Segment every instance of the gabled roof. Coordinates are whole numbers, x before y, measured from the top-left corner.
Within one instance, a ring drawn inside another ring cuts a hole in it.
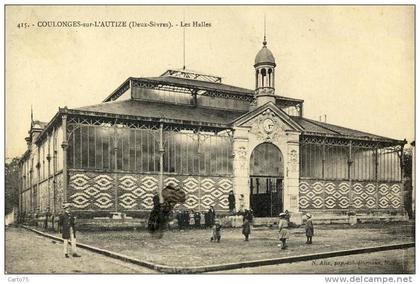
[[[300,125],[290,118],[290,116],[288,115],[274,104],[275,103],[269,102],[257,108],[250,112],[248,112],[237,118],[232,122],[233,125],[238,126],[242,125],[258,116],[258,115],[262,113],[266,110],[269,109],[275,113],[282,121],[294,130],[298,131],[302,131],[303,129]]]
[[[250,112],[246,111],[239,111],[216,109],[190,105],[174,104],[162,102],[155,102],[136,100],[131,100],[114,101],[72,109],[76,111],[89,112],[97,115],[106,114],[130,116],[140,119],[145,118],[160,119],[174,121],[181,123],[186,123],[215,125],[228,128],[242,124],[256,116],[261,112],[268,108],[274,111],[287,124],[304,135],[313,135],[352,139],[373,140],[385,141],[395,143],[402,143],[403,141],[385,137],[365,132],[317,121],[302,117],[293,116],[289,116],[274,104],[270,102]]]
[[[138,78],[130,77],[125,81],[107,97],[102,102],[107,102],[114,101],[131,88],[132,85],[138,83],[144,83],[150,88],[162,89],[164,90],[170,88],[179,91],[177,92],[191,93],[191,91],[212,92],[238,96],[252,102],[254,95],[254,90],[243,88],[221,83],[222,82],[215,82],[170,76],[161,76],[159,77],[136,77]],[[280,96],[276,96],[276,99],[282,101],[302,103],[304,100]]]
[[[229,123],[245,112],[243,111],[238,111],[215,109],[189,105],[173,104],[162,102],[155,102],[135,100],[125,100],[123,101],[115,101],[77,108],[75,110],[119,115],[119,114],[138,117],[175,120],[182,122],[194,122],[225,125],[228,128]]]
[[[161,83],[168,84],[173,84],[178,86],[187,88],[196,87],[203,90],[226,92],[227,93],[233,93],[245,95],[249,96],[253,96],[254,91],[247,89],[221,83],[213,82],[198,80],[183,78],[168,76],[162,76],[160,77],[134,78],[136,80],[148,80]]]
[[[291,116],[292,119],[300,125],[302,126],[304,135],[317,135],[324,136],[343,137],[357,139],[384,140],[394,142],[402,142],[402,141],[373,134],[339,126],[302,117],[295,116]]]
[[[124,82],[106,98],[102,101],[105,102],[114,101],[130,88],[133,83],[143,83],[148,84],[152,87],[163,89],[166,87],[170,87],[177,88],[181,92],[202,91],[212,92],[216,92],[239,96],[249,98],[247,99],[252,100],[254,91],[247,89],[217,82],[214,82],[199,80],[183,78],[168,76],[161,76],[159,77],[136,77],[138,78],[130,77]]]

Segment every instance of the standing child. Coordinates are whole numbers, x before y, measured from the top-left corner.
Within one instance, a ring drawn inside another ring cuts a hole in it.
[[[308,213],[306,215],[307,218],[305,226],[305,231],[307,239],[306,244],[312,244],[312,238],[314,234],[314,229],[312,220],[312,216]]]
[[[213,234],[211,238],[211,241],[220,242],[221,236],[221,225],[219,220],[217,219],[216,218],[215,223],[213,226]]]
[[[289,239],[288,223],[287,225],[286,214],[284,213],[280,213],[279,218],[280,216],[279,225],[279,240],[280,240],[282,244],[277,245],[282,247],[281,248],[281,249],[285,249],[287,248],[287,244],[286,244],[288,237]]]
[[[191,210],[189,214],[189,226],[191,229],[194,228],[195,222],[195,218],[194,220],[195,215],[194,210]]]
[[[251,228],[250,223],[249,214],[248,210],[245,210],[245,214],[243,218],[242,233],[245,236],[245,240],[243,241],[247,241],[249,240],[249,236],[251,232]]]
[[[206,226],[206,212],[202,211],[200,215],[200,225],[201,229],[204,229]]]

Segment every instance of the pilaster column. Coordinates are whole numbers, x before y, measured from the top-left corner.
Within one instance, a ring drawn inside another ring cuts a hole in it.
[[[162,193],[163,187],[163,171],[164,153],[165,151],[163,145],[164,147],[163,138],[163,123],[160,124],[159,133],[159,156],[160,160],[159,179],[159,199],[162,204],[163,200]]]
[[[352,143],[353,142],[349,141],[349,149],[348,166],[348,178],[350,182],[351,185],[352,177],[351,172],[351,168],[353,161],[353,154]]]
[[[244,194],[244,199],[245,209],[249,209],[250,207],[249,171],[249,147],[247,129],[241,129],[239,128],[234,130],[233,137],[233,176],[233,189],[235,197],[235,201],[236,209],[239,210],[239,200],[240,194]]]
[[[289,133],[287,143],[287,153],[284,153],[285,165],[286,169],[285,173],[286,173],[285,179],[284,190],[283,199],[284,197],[284,210],[295,213],[299,212],[299,134]]]
[[[47,142],[48,147],[48,151],[46,159],[47,159],[47,164],[48,168],[47,173],[48,180],[47,178],[48,194],[48,207],[50,211],[51,209],[51,172],[51,168],[50,170],[51,164],[51,158],[50,151],[51,141],[51,137],[52,136],[48,135],[48,144]]]
[[[113,147],[114,155],[114,182],[113,180],[114,186],[114,206],[115,212],[118,212],[118,176],[117,172],[118,168],[118,161],[117,157],[118,151],[118,131],[116,123],[114,126],[114,143]]]
[[[56,184],[57,162],[57,130],[58,129],[54,128],[52,138],[53,136],[53,154],[52,158],[53,162],[53,198],[52,196],[53,202],[53,206],[52,210],[53,214],[56,214],[58,211],[56,207]]]
[[[40,204],[40,199],[41,201],[40,194],[40,187],[41,173],[40,154],[40,149],[37,145],[37,154],[36,171],[37,175],[36,186],[36,205],[35,212],[38,212],[39,214]]]
[[[30,196],[29,200],[30,204],[29,208],[28,208],[31,213],[33,213],[34,209],[33,202],[33,197],[34,193],[33,186],[33,176],[32,159],[30,163],[31,165],[31,167],[29,171],[29,184],[30,190],[29,188],[30,193],[29,196]]]
[[[25,179],[23,175],[23,163],[19,162],[19,177],[18,196],[18,223],[21,223],[22,211],[22,192],[24,187],[24,183],[23,185]]]
[[[62,119],[63,137],[63,141],[61,145],[61,146],[63,150],[63,203],[67,202],[68,186],[68,177],[67,156],[67,150],[68,146],[67,135],[67,115],[63,113]]]

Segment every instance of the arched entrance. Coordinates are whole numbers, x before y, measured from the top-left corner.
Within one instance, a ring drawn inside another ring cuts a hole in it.
[[[279,149],[273,143],[262,143],[253,150],[250,161],[250,206],[256,217],[270,217],[277,216],[283,209],[283,189],[284,167],[283,155]]]

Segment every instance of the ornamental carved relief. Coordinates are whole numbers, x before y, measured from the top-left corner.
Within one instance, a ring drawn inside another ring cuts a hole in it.
[[[291,172],[295,172],[297,171],[298,159],[297,150],[294,150],[294,149],[289,152],[289,170],[290,168]]]
[[[274,89],[272,88],[258,88],[256,92],[256,96],[273,96],[274,94]]]
[[[241,146],[237,148],[239,149],[234,150],[234,154],[236,159],[239,161],[239,166],[242,168],[244,168],[246,164],[247,159],[246,158],[247,154],[247,150],[246,147],[242,146]]]
[[[286,130],[285,126],[277,116],[274,112],[269,109],[267,109],[257,118],[253,122],[250,132],[256,135],[259,140],[263,140],[265,142],[272,142],[277,136],[281,134],[281,132]]]

